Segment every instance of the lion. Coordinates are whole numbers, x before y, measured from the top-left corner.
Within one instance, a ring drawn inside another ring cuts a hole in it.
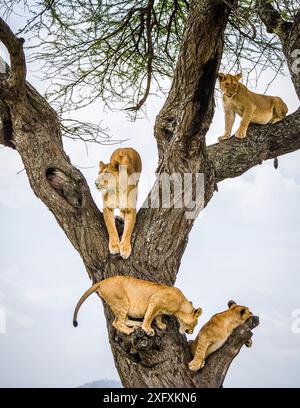
[[[95,182],[97,188],[102,192],[103,204],[103,214],[109,237],[109,250],[111,254],[120,254],[123,259],[127,259],[130,255],[132,250],[131,245],[131,237],[136,221],[136,213],[137,189],[140,175],[142,168],[142,164],[140,156],[138,152],[132,148],[121,148],[114,151],[111,156],[109,164],[105,164],[100,160],[100,167],[98,176]],[[120,215],[124,222],[124,229],[121,241],[120,241],[115,222],[114,211],[116,208],[120,208]]]
[[[117,275],[103,280],[95,284],[82,295],[74,311],[73,322],[74,327],[77,327],[77,314],[82,304],[92,293],[97,292],[100,296],[110,307],[113,312],[115,317],[112,325],[119,331],[128,335],[132,333],[137,326],[141,326],[144,331],[150,336],[154,336],[154,330],[151,326],[154,319],[158,329],[165,330],[167,326],[162,320],[162,315],[173,315],[178,319],[180,327],[179,330],[181,334],[186,333],[192,334],[195,327],[202,312],[201,308],[195,309],[178,288],[164,285],[128,276],[121,276]],[[143,319],[143,322],[130,320],[129,316],[134,319]]]
[[[215,314],[200,330],[195,340],[189,341],[190,348],[193,359],[189,364],[190,370],[197,371],[205,366],[205,361],[210,354],[221,348],[235,329],[246,322],[253,314],[248,307],[238,305],[233,301],[229,301],[228,304],[229,309],[225,311]],[[251,347],[252,341],[250,340],[245,343],[247,347]]]
[[[263,125],[270,123],[275,123],[280,121],[286,117],[288,110],[287,106],[280,97],[258,94],[251,91],[244,85],[240,81],[242,74],[235,75],[219,73],[218,78],[220,82],[220,87],[223,94],[223,99],[225,115],[225,131],[223,135],[218,138],[219,142],[230,138],[236,114],[237,114],[242,118],[238,129],[235,133],[235,137],[242,139],[246,137],[249,124],[251,123]]]

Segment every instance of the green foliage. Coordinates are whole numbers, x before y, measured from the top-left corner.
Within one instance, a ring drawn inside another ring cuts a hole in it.
[[[48,95],[51,101],[60,101],[61,109],[69,111],[71,107],[78,109],[87,105],[99,97],[110,108],[117,102],[122,102],[124,107],[135,107],[154,88],[160,91],[162,78],[172,78],[188,5],[184,0],[173,1],[165,0],[153,1],[149,0],[108,0],[104,1],[94,0],[84,1],[76,0],[54,1],[35,1],[29,12],[33,15],[28,22],[24,31],[38,37],[38,44],[34,47],[31,59],[39,59],[45,63],[46,77],[53,82]]]
[[[51,102],[56,102],[61,113],[86,106],[99,98],[110,108],[117,107],[128,108],[134,113],[143,106],[149,94],[163,91],[162,86],[165,78],[172,78],[184,28],[185,20],[190,3],[186,0],[31,0],[7,0],[1,8],[3,13],[12,12],[23,7],[30,17],[21,32],[33,36],[35,45],[31,51],[31,60],[42,60],[45,65],[45,78],[52,80],[48,95]],[[240,0],[238,8],[233,9],[225,35],[225,43],[223,59],[223,68],[228,72],[242,69],[249,73],[254,71],[258,75],[267,68],[271,68],[276,75],[281,70],[284,60],[280,45],[276,36],[267,33],[258,15],[255,0]],[[299,7],[298,0],[281,0],[271,2],[286,20],[292,21]],[[207,27],[208,31],[214,27]]]

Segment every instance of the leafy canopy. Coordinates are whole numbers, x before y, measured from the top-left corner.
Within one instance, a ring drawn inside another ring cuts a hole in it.
[[[164,92],[163,85],[169,83],[164,80],[172,78],[183,33],[185,21],[189,7],[189,0],[6,0],[0,9],[3,15],[22,12],[29,17],[18,34],[32,37],[30,60],[40,60],[44,63],[43,78],[52,81],[47,93],[50,102],[55,104],[61,116],[68,112],[87,106],[100,98],[108,108],[122,107],[135,118],[137,111],[142,110],[149,94]],[[249,74],[254,72],[257,78],[265,68],[271,68],[276,76],[281,71],[284,60],[280,45],[276,36],[268,34],[258,16],[255,0],[240,0],[237,8],[233,9],[225,34],[225,42],[222,66],[226,72],[241,70]],[[283,0],[271,2],[286,20],[292,21],[299,5],[299,0]],[[208,31],[214,27],[207,27]]]

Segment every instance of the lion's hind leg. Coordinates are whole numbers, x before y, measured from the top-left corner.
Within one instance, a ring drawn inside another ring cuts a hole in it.
[[[274,106],[273,107],[273,116],[271,120],[271,123],[276,123],[284,119],[286,116],[288,112],[288,108],[287,106],[280,97],[274,97],[273,102]]]
[[[127,326],[126,323],[128,320],[127,316],[129,308],[129,306],[128,301],[118,301],[120,302],[116,305],[112,305],[111,307],[115,316],[115,318],[112,324],[117,330],[125,334],[129,334],[133,333],[134,329]]]
[[[166,330],[167,326],[164,322],[163,324],[162,317],[162,315],[161,314],[155,317],[155,322],[157,326],[160,330]]]

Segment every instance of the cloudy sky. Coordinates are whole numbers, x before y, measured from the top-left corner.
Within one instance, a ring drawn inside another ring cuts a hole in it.
[[[198,327],[207,321],[211,315],[226,308],[226,303],[231,298],[250,307],[261,318],[261,323],[254,333],[252,350],[244,348],[229,370],[225,385],[229,387],[300,387],[300,335],[296,318],[300,310],[300,254],[299,249],[300,151],[280,158],[279,170],[275,171],[271,162],[266,162],[236,179],[223,182],[207,209],[203,211],[195,223],[176,283],[191,300],[203,308],[204,312]],[[17,153],[6,148],[0,148],[0,277],[0,387],[73,387],[102,378],[118,379],[108,344],[105,321],[101,304],[96,296],[89,298],[81,312],[79,328],[74,329],[71,324],[74,307],[82,293],[91,285],[80,258],[58,226],[53,216],[33,194],[28,183],[21,161]],[[110,127],[115,139],[128,140],[124,145],[136,148],[142,156],[144,172],[141,183],[140,204],[144,199],[153,179],[157,161],[157,154],[152,128],[164,99],[151,97],[147,109],[148,118],[134,123],[129,122],[121,112],[103,112],[100,101],[84,112],[85,120],[97,121],[101,119]],[[90,145],[87,153],[83,143],[65,140],[64,145],[74,165],[90,168],[81,170],[86,176],[96,201],[101,206],[101,197],[93,188],[99,160],[107,161],[115,146]],[[287,103],[291,112],[297,108],[298,102],[289,77],[277,77],[268,93],[281,96]],[[214,143],[223,130],[224,122],[220,101],[217,101],[216,115],[207,137],[207,144]],[[35,66],[29,66],[28,78],[39,91],[43,92],[45,85],[36,76]],[[270,78],[270,71],[261,77],[255,90],[263,91]]]

